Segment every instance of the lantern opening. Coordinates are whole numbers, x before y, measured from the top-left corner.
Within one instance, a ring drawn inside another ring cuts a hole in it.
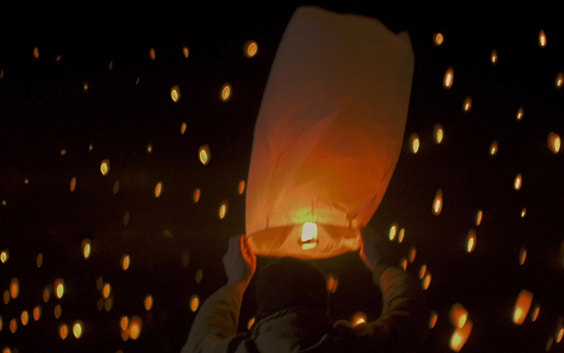
[[[305,222],[303,225],[300,242],[301,246],[303,250],[307,250],[312,249],[316,247],[318,243],[318,233],[317,224],[313,222]]]

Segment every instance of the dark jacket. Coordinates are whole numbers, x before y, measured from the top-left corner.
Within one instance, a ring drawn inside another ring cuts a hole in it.
[[[277,312],[258,321],[249,333],[237,333],[237,328],[243,295],[243,291],[235,287],[224,286],[209,297],[202,306],[194,321],[187,342],[180,353],[273,353],[370,352],[415,352],[424,340],[428,332],[429,312],[419,281],[399,267],[378,265],[373,274],[374,282],[382,292],[383,308],[379,318],[363,325],[353,327],[343,320],[330,325],[326,312],[305,308],[292,308]]]

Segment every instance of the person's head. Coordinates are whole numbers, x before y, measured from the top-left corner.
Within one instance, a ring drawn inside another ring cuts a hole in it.
[[[328,295],[325,276],[321,270],[313,264],[309,262],[290,257],[282,257],[266,265],[257,275],[256,290],[256,297],[258,308],[256,316],[257,320],[284,309],[297,308],[301,307],[320,310],[327,311],[328,307]]]

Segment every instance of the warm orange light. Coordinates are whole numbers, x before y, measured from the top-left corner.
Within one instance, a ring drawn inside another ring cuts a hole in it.
[[[427,272],[423,278],[422,282],[422,286],[423,290],[427,290],[430,286],[431,280],[432,277],[430,272],[428,270]]]
[[[10,331],[11,333],[15,333],[17,331],[18,325],[17,321],[14,317],[13,319],[11,319],[9,323]]]
[[[153,299],[152,295],[147,295],[144,300],[144,307],[146,311],[150,311],[152,309],[153,303]]]
[[[478,226],[481,224],[483,217],[483,212],[482,210],[478,210],[476,213],[475,218],[475,225]]]
[[[442,33],[438,32],[440,33],[435,33],[433,37],[433,42],[436,46],[440,46],[442,45],[444,41],[444,37]]]
[[[405,228],[401,228],[399,231],[398,236],[398,243],[402,243],[404,239],[405,235]]]
[[[179,85],[175,85],[171,87],[170,92],[170,96],[173,102],[175,103],[179,102],[179,101],[181,97],[180,89]]]
[[[524,111],[523,107],[520,107],[517,112],[516,115],[516,120],[518,121],[522,120],[524,115]]]
[[[460,303],[456,303],[451,306],[449,313],[449,318],[452,325],[456,328],[462,328],[466,324],[468,317],[468,312],[465,307],[461,304]]]
[[[312,222],[304,222],[302,227],[301,240],[301,245],[303,250],[308,250],[316,247],[317,245],[318,228],[316,223]]]
[[[534,322],[537,320],[540,312],[540,305],[536,304],[531,313],[531,321]]]
[[[415,247],[411,247],[408,252],[408,259],[409,263],[413,263],[415,261],[417,250]]]
[[[7,305],[10,301],[10,292],[9,290],[5,290],[3,293],[3,300],[4,304],[6,304]]]
[[[555,87],[556,89],[560,89],[563,86],[564,82],[564,74],[561,72],[559,72],[556,77],[555,80]]]
[[[82,321],[78,320],[74,322],[72,328],[73,335],[76,339],[80,339],[82,336],[84,332],[84,325]]]
[[[418,277],[420,278],[418,279],[423,279],[427,271],[427,266],[426,264],[422,264],[420,267]]]
[[[468,112],[471,110],[472,106],[472,98],[468,96],[468,97],[465,98],[463,104],[463,111]]]
[[[352,326],[354,327],[366,324],[367,322],[367,316],[364,312],[358,311],[360,312],[355,313],[351,319]]]
[[[466,250],[468,253],[472,253],[474,251],[476,244],[477,240],[476,233],[474,229],[472,229],[468,231],[467,236],[467,243]]]
[[[415,154],[419,151],[420,145],[420,141],[419,136],[415,133],[410,134],[409,143],[411,150],[412,153]]]
[[[204,165],[207,165],[209,162],[211,158],[211,153],[209,145],[205,144],[205,145],[200,146],[198,153],[200,162]]]
[[[50,287],[48,286],[46,287],[45,287],[42,294],[43,300],[46,304],[50,299],[51,293]]]
[[[398,227],[397,224],[392,224],[389,230],[389,232],[388,236],[390,241],[394,241],[397,234]]]
[[[194,203],[198,203],[199,199],[200,201],[201,193],[201,189],[199,188],[195,188],[193,192],[193,196],[192,198]]]
[[[34,59],[37,59],[35,60],[39,59],[39,51],[38,47],[34,47],[33,50],[33,55]]]
[[[154,61],[156,58],[156,53],[154,48],[151,48],[149,52],[149,56],[152,61]]]
[[[133,340],[137,340],[139,337],[141,333],[143,324],[141,318],[137,316],[133,316],[130,321],[129,328],[129,337]]]
[[[153,149],[153,145],[150,143],[148,143],[147,146],[147,153],[150,153],[148,154],[152,153]]]
[[[81,245],[82,251],[82,255],[84,259],[89,259],[91,254],[91,240],[89,239],[83,239]]]
[[[530,291],[523,289],[518,295],[515,302],[513,311],[513,315],[512,319],[514,324],[521,325],[524,321],[527,316],[533,300],[533,295]]]
[[[193,313],[194,312],[198,310],[200,301],[198,296],[194,294],[194,295],[191,296],[189,306],[190,304],[190,309]]]
[[[123,331],[127,330],[129,326],[129,320],[128,316],[122,316],[119,322],[120,328]]]
[[[63,323],[59,325],[59,337],[63,340],[65,340],[68,336],[69,331],[68,326],[67,324]]]
[[[77,180],[77,179],[78,178],[75,177],[71,178],[69,185],[69,188],[70,192],[74,192],[76,188]]]
[[[514,180],[513,187],[516,191],[520,190],[522,186],[522,174],[520,173],[518,173],[515,178]]]
[[[229,83],[225,83],[222,87],[220,93],[220,98],[222,102],[226,102],[231,98],[232,92],[232,88],[230,84]]]
[[[526,260],[527,254],[527,249],[525,247],[521,247],[520,249],[519,256],[519,264],[523,266]]]
[[[113,68],[113,62],[111,59],[108,64],[108,69],[111,71]]]
[[[63,297],[65,289],[64,280],[59,278],[54,281],[53,289],[54,287],[55,296],[59,299],[61,299]]]
[[[432,310],[431,309],[430,316],[428,327],[431,329],[433,329],[435,326],[438,320],[438,314],[436,311]]]
[[[560,136],[556,133],[551,131],[548,135],[547,140],[547,146],[550,151],[554,154],[555,154],[559,153],[561,146],[561,140]]]
[[[159,181],[155,186],[154,190],[154,194],[155,198],[159,198],[161,195],[163,187],[163,185],[162,181]]]
[[[9,250],[7,249],[3,249],[0,253],[0,262],[4,264],[5,263],[9,260]]]
[[[547,43],[547,39],[544,30],[541,29],[539,33],[539,46],[542,48],[546,47]]]
[[[497,154],[498,150],[498,143],[495,139],[490,145],[489,149],[489,153],[491,156],[495,156]]]
[[[228,205],[227,201],[223,201],[220,205],[218,214],[219,218],[220,219],[224,219],[226,216],[227,215]]]
[[[196,283],[200,283],[202,281],[203,277],[203,270],[200,268],[196,270],[195,275],[195,279]]]
[[[126,254],[123,254],[121,258],[121,266],[123,271],[127,271],[129,268],[131,263],[131,259],[130,255]]]
[[[443,82],[443,86],[445,89],[449,89],[452,87],[454,78],[454,71],[452,67],[449,67],[446,71],[444,75]]]
[[[444,131],[443,127],[439,124],[437,122],[434,127],[434,133],[433,133],[436,144],[438,144],[442,143],[444,136]]]
[[[54,307],[53,312],[53,314],[56,319],[59,319],[61,317],[62,313],[62,306],[59,304],[58,304]]]
[[[110,168],[110,163],[109,159],[105,159],[101,161],[100,167],[100,171],[104,176],[109,174]]]
[[[111,284],[109,283],[104,283],[104,284],[101,291],[102,293],[102,297],[105,299],[109,298],[111,293]]]
[[[440,215],[443,205],[443,193],[442,189],[438,189],[435,194],[433,201],[432,208],[432,213],[436,216]]]
[[[524,207],[521,209],[520,216],[522,218],[524,218],[526,215],[527,211],[526,207]]]
[[[89,89],[89,84],[86,80],[84,83],[83,81],[83,85],[82,87],[84,92],[87,92]]]
[[[29,312],[27,310],[23,310],[20,315],[20,320],[23,326],[26,326],[29,322]]]
[[[238,194],[241,195],[244,193],[246,184],[245,180],[241,180],[238,184]]]
[[[258,51],[258,44],[254,41],[248,41],[245,43],[244,50],[244,55],[249,58],[255,57]]]
[[[496,51],[494,48],[491,53],[490,60],[493,66],[494,65],[496,64],[498,60],[498,56]]]
[[[16,299],[19,295],[20,289],[20,283],[18,279],[18,278],[12,278],[11,280],[9,289],[10,295],[10,296],[12,299]]]
[[[35,306],[32,312],[32,314],[34,321],[38,321],[41,318],[42,310],[41,306],[37,305],[38,306]]]
[[[332,274],[328,276],[327,281],[327,289],[329,293],[335,293],[338,287],[339,282],[337,278],[333,275]]]
[[[181,135],[184,135],[187,129],[187,125],[184,121],[183,123],[182,121],[180,129]]]
[[[468,319],[466,323],[462,328],[456,328],[451,336],[449,343],[450,348],[455,352],[459,352],[463,347],[466,343],[472,331],[473,323]]]
[[[187,59],[189,56],[189,48],[186,46],[185,45],[182,49],[183,56]]]
[[[256,318],[254,317],[252,317],[248,320],[247,325],[247,329],[250,330],[253,326],[256,320]]]

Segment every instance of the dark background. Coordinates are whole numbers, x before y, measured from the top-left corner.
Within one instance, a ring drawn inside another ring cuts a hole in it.
[[[98,1],[4,2],[0,5],[0,250],[9,253],[9,260],[0,264],[0,321],[0,348],[7,352],[179,352],[195,315],[188,305],[193,294],[203,300],[226,281],[221,262],[228,236],[244,232],[244,197],[236,189],[248,170],[254,124],[272,60],[286,24],[297,5],[309,4],[376,17],[394,31],[409,30],[415,54],[415,72],[404,146],[391,185],[370,226],[385,235],[393,223],[406,230],[404,242],[394,245],[404,257],[413,246],[418,254],[408,268],[416,273],[424,263],[433,277],[426,294],[439,320],[422,348],[422,352],[447,352],[452,328],[447,312],[456,301],[466,306],[474,327],[463,352],[516,352],[563,351],[556,338],[564,317],[563,158],[546,147],[549,132],[564,136],[564,89],[555,87],[556,74],[564,71],[564,7],[561,2],[503,2],[442,4],[437,2],[295,1],[257,4],[167,0],[139,2]],[[332,299],[334,318],[349,318],[358,311],[365,311],[372,320],[379,314],[379,294],[370,284],[370,276],[354,252],[318,262],[340,280]],[[534,293],[533,305],[540,305],[539,319],[516,326],[511,321],[513,305],[522,288]],[[119,318],[136,315],[143,317],[143,330],[138,340],[121,340]],[[84,336],[60,339],[58,325],[84,321]],[[58,277],[65,280],[64,298],[43,301],[42,294]],[[110,310],[96,308],[102,294],[95,284],[100,277],[112,286]],[[432,199],[439,188],[444,192],[444,208],[439,217],[431,214]],[[250,290],[241,315],[242,329],[253,314],[255,304]],[[20,314],[41,305],[42,317],[23,326]],[[242,49],[247,40],[255,40],[260,48],[256,57],[246,59]],[[209,165],[198,163],[198,147],[209,144],[212,155]],[[219,101],[220,87],[228,81],[234,92],[228,103]],[[454,86],[449,90],[441,85],[446,68],[454,68]],[[466,253],[466,235],[475,229],[478,241],[474,252]],[[446,134],[442,144],[433,143],[433,127],[440,122]],[[409,151],[410,134],[418,133],[422,146],[416,155]],[[80,245],[85,238],[92,241],[92,257],[84,260]],[[169,93],[172,85],[180,85],[182,98],[174,104]],[[9,287],[16,277],[21,287],[17,298],[9,298]],[[129,253],[132,265],[126,272],[120,268],[120,257]],[[103,176],[99,169],[102,159],[110,159],[110,174]],[[523,174],[523,186],[518,192],[512,188],[516,174]],[[218,209],[222,202],[228,201],[227,217],[219,220]],[[142,300],[151,293],[154,307],[147,313]],[[440,47],[433,44],[433,34],[440,32],[446,39]],[[547,47],[538,47],[539,31],[547,33]],[[465,97],[472,97],[472,109],[465,113],[462,108]],[[496,139],[500,152],[490,157],[489,146]],[[527,262],[519,266],[519,251],[527,248]],[[200,202],[192,202],[193,189],[201,188]],[[162,181],[163,193],[156,199],[153,188]],[[499,55],[496,66],[489,61],[492,49]],[[479,227],[474,221],[478,209],[484,213]],[[57,303],[63,310],[59,319],[52,314]],[[44,256],[42,267],[36,267],[37,254]],[[77,188],[71,192],[68,184],[74,176]],[[9,330],[12,319],[19,323],[16,331]],[[187,60],[182,53],[183,45],[191,50]],[[524,113],[522,121],[515,118],[520,106]],[[181,124],[186,122],[187,132],[180,134]],[[156,61],[148,56],[154,47]]]

